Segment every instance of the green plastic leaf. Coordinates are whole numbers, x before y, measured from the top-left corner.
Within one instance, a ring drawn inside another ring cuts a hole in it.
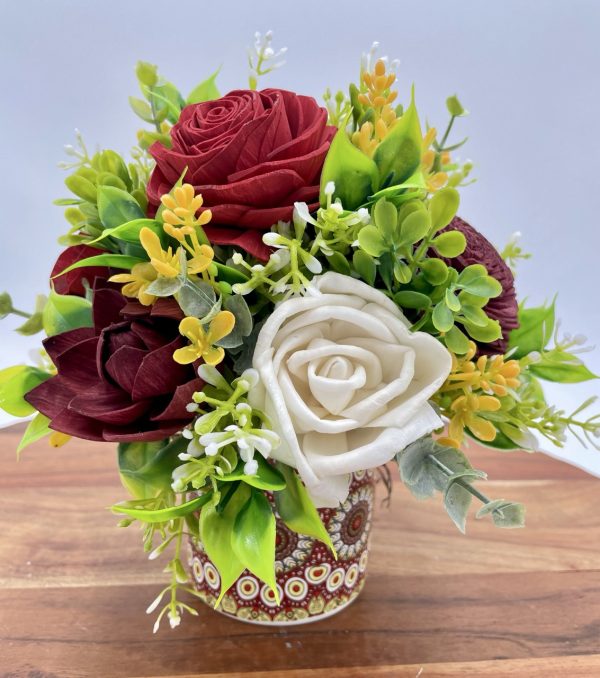
[[[520,528],[525,526],[525,507],[520,503],[511,502],[503,499],[498,499],[487,503],[477,511],[476,518],[479,519],[490,514],[495,525],[502,528]]]
[[[244,462],[240,461],[234,470],[230,473],[218,478],[222,482],[232,482],[241,481],[251,486],[261,490],[272,491],[281,490],[286,487],[286,482],[281,473],[258,454],[255,458],[258,464],[258,469],[256,474],[249,476],[244,473]]]
[[[321,205],[325,206],[327,201],[324,190],[328,182],[334,182],[335,186],[334,197],[339,198],[345,210],[353,210],[361,206],[375,190],[378,176],[378,171],[374,161],[352,144],[344,128],[338,130],[334,137],[326,157],[321,175],[321,184],[320,199]]]
[[[444,338],[446,346],[454,353],[461,355],[466,353],[469,349],[469,338],[455,325],[447,332]]]
[[[333,253],[327,256],[327,260],[331,269],[335,271],[344,275],[351,275],[351,271],[350,264],[346,256],[338,251],[334,251]]]
[[[429,201],[428,207],[431,218],[432,230],[436,232],[447,226],[452,221],[458,210],[460,199],[458,191],[453,188],[446,187],[436,192]]]
[[[372,211],[372,215],[374,224],[385,240],[390,241],[394,240],[397,229],[398,213],[394,204],[384,199],[380,199],[375,205]]]
[[[461,303],[457,296],[450,289],[446,289],[444,298],[445,302],[449,309],[456,313],[461,310]]]
[[[476,325],[469,322],[463,322],[465,328],[470,336],[477,341],[485,343],[490,343],[495,341],[502,336],[502,330],[498,321],[488,318],[486,325],[482,326]]]
[[[449,273],[449,269],[445,262],[437,258],[431,258],[421,262],[421,270],[426,281],[432,285],[441,285],[446,282]]]
[[[555,323],[555,298],[549,306],[529,308],[520,307],[518,315],[519,327],[511,332],[509,338],[509,348],[514,350],[513,358],[521,358],[534,351],[542,352],[550,340],[554,331]]]
[[[167,108],[167,118],[173,125],[177,122],[181,113],[181,109],[185,106],[185,102],[176,87],[171,82],[163,81],[162,84],[146,88],[148,94],[148,98],[154,101],[156,108],[160,109]]]
[[[580,359],[573,355],[563,351],[553,350],[546,353],[542,353],[541,359],[537,362],[531,364],[528,369],[533,375],[544,380],[559,383],[578,383],[588,381],[599,377],[590,371]]]
[[[49,427],[50,420],[44,415],[38,412],[35,417],[30,421],[17,448],[17,456],[25,448],[35,442],[52,433],[52,431]]]
[[[215,292],[211,285],[203,281],[195,283],[186,279],[178,294],[178,302],[186,316],[190,316],[200,318],[204,318],[213,312],[213,309],[217,303],[221,304],[217,300]]]
[[[155,119],[151,108],[149,104],[145,101],[141,99],[130,96],[128,100],[131,107],[135,114],[143,120],[149,123],[153,123]]]
[[[18,327],[15,331],[24,336],[31,336],[36,334],[43,330],[43,311],[38,311],[30,316],[23,324]]]
[[[436,329],[441,332],[447,332],[454,326],[454,317],[452,312],[446,305],[445,301],[440,301],[435,305],[432,317],[432,321]]]
[[[210,504],[205,506],[200,513],[200,538],[208,556],[217,568],[221,581],[220,594],[215,604],[215,608],[219,605],[224,595],[235,582],[244,570],[245,566],[235,555],[232,551],[232,543],[235,521],[242,508],[249,499],[250,492],[248,488],[241,483],[237,488],[221,512],[217,512],[216,508]]]
[[[141,84],[150,87],[156,84],[158,80],[157,67],[154,65],[143,61],[139,61],[136,65],[136,76]]]
[[[193,512],[198,510],[207,503],[212,497],[212,492],[208,492],[200,496],[187,502],[175,506],[157,510],[144,509],[140,508],[133,508],[117,504],[110,507],[111,511],[116,514],[123,514],[146,523],[158,523],[165,522],[188,515]]]
[[[279,596],[276,584],[275,569],[276,520],[269,502],[262,492],[253,488],[250,497],[236,517],[231,543],[234,555],[247,569],[273,589],[279,604]]]
[[[479,307],[463,303],[464,297],[462,293],[458,296],[461,302],[461,310],[462,314],[469,323],[481,327],[485,327],[488,322],[488,317],[484,311]]]
[[[159,276],[147,286],[146,293],[161,297],[167,297],[172,296],[180,290],[184,282],[179,276],[171,277]]]
[[[412,277],[412,272],[409,266],[401,259],[396,259],[394,263],[393,271],[394,277],[399,283],[403,284],[407,284],[411,281]]]
[[[432,303],[430,297],[422,293],[410,290],[397,292],[394,296],[394,301],[400,308],[415,309],[426,309],[430,307]]]
[[[84,177],[79,173],[75,173],[65,178],[65,184],[69,190],[80,198],[91,203],[96,204],[97,196],[97,190],[95,185],[88,179]]]
[[[247,303],[243,296],[239,295],[231,295],[224,298],[223,303],[224,308],[232,313],[235,317],[235,323],[232,332],[217,342],[216,345],[226,348],[234,348],[243,344],[245,338],[252,332],[253,324],[252,316]]]
[[[482,473],[473,469],[459,471],[448,478],[447,485],[443,495],[445,508],[449,516],[460,531],[464,534],[466,530],[466,520],[473,496],[462,483],[469,483],[475,480],[486,477]]]
[[[435,238],[432,242],[432,244],[436,251],[443,257],[452,258],[459,256],[465,251],[466,245],[466,239],[463,233],[459,231],[446,231]]]
[[[470,280],[466,283],[459,280],[458,285],[467,292],[474,295],[486,298],[494,298],[498,296],[502,293],[502,287],[499,281],[488,275],[484,275]]]
[[[51,375],[35,367],[24,365],[18,365],[0,370],[0,408],[9,414],[16,417],[25,417],[35,412],[35,408],[28,403],[23,397],[40,384],[50,378]]]
[[[103,266],[117,268],[125,270],[131,270],[135,264],[142,263],[148,260],[128,255],[109,253],[92,256],[74,263],[53,277],[58,277],[78,268],[82,268],[94,266]]]
[[[406,111],[389,133],[377,147],[373,158],[379,171],[380,185],[388,186],[401,183],[410,177],[417,169],[421,163],[422,134],[414,99],[414,87],[413,89],[410,104]]]
[[[401,224],[400,237],[400,241],[402,245],[412,245],[422,240],[427,234],[431,228],[431,224],[429,214],[423,210],[415,210],[406,216]]]
[[[356,249],[353,255],[352,263],[355,270],[364,281],[373,286],[375,282],[376,272],[376,265],[374,259],[364,251],[360,249]]]
[[[231,267],[217,262],[213,262],[217,268],[219,281],[224,281],[229,283],[232,285],[238,283],[244,283],[249,279],[243,272]]]
[[[119,443],[118,448],[118,466],[122,483],[135,499],[143,499],[154,496],[159,491],[170,489],[173,470],[180,464],[178,455],[187,449],[188,442],[184,437],[177,437],[171,443],[167,440],[151,442]]]
[[[380,231],[374,225],[367,225],[361,229],[358,235],[359,246],[365,253],[373,257],[378,257],[388,249],[384,239]]]
[[[105,229],[100,236],[89,242],[90,246],[105,239],[111,237],[127,242],[139,243],[139,233],[144,228],[148,228],[160,236],[164,233],[162,224],[152,219],[143,218],[127,222],[117,227]]]
[[[71,330],[83,327],[93,327],[92,312],[92,303],[88,300],[79,296],[67,295],[60,295],[52,290],[49,296],[43,312],[43,326],[44,330],[48,336],[53,336]]]
[[[284,490],[273,493],[277,511],[281,519],[288,527],[299,534],[315,538],[323,542],[337,558],[336,552],[330,537],[306,489],[300,480],[297,473],[289,466],[278,461],[276,467],[285,479],[286,485]]]
[[[220,98],[220,93],[216,85],[216,79],[220,71],[220,67],[206,79],[196,86],[190,93],[187,98],[186,103],[191,104],[214,100]]]
[[[98,209],[100,220],[105,228],[115,228],[133,220],[144,219],[145,215],[137,201],[127,192],[113,186],[102,186],[98,188]]]

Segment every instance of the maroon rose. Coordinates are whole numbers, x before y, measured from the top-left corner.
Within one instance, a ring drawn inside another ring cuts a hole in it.
[[[52,429],[84,439],[124,442],[161,440],[184,427],[194,417],[186,409],[194,391],[200,390],[203,384],[192,365],[180,365],[173,360],[173,352],[187,343],[177,330],[182,314],[175,300],[160,299],[151,308],[127,300],[107,283],[98,280],[94,292],[93,311],[94,327],[76,329],[45,339],[44,345],[59,373],[28,393],[25,399],[49,419]]]
[[[485,266],[489,274],[501,283],[502,293],[497,297],[490,300],[484,309],[489,317],[499,322],[502,330],[502,338],[492,343],[478,343],[478,348],[480,353],[492,355],[505,353],[508,347],[508,338],[511,331],[519,326],[518,317],[518,305],[514,283],[514,277],[510,269],[494,246],[479,232],[459,217],[455,217],[445,230],[457,230],[463,233],[467,241],[467,247],[462,255],[446,261],[459,271],[473,264],[481,264]]]
[[[290,221],[295,201],[307,202],[312,211],[318,207],[320,173],[336,127],[327,125],[327,113],[313,98],[278,89],[268,89],[260,92],[249,90],[236,90],[217,100],[190,105],[184,108],[178,121],[171,130],[172,148],[168,149],[157,141],[149,150],[157,162],[147,188],[151,211],[157,209],[162,194],[169,192],[186,169],[185,179],[204,197],[203,209],[210,208],[214,217],[205,232],[214,244],[234,244],[263,259],[267,257],[269,250],[262,244],[261,235],[279,220]]]
[[[103,250],[82,244],[68,247],[60,254],[51,272],[51,282],[56,293],[63,295],[68,295],[85,296],[85,289],[82,281],[86,279],[88,283],[92,288],[96,277],[108,277],[108,268],[102,267],[88,267],[78,268],[63,275],[58,275],[71,265],[82,260],[105,253]]]

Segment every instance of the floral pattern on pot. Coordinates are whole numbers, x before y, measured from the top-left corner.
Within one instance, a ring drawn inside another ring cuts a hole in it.
[[[363,471],[352,474],[349,497],[336,509],[320,509],[319,513],[332,539],[338,555],[337,562],[324,543],[291,531],[278,517],[276,543],[276,559],[277,587],[281,602],[278,606],[272,590],[247,571],[242,574],[224,597],[218,609],[223,613],[241,620],[262,624],[294,624],[325,618],[341,610],[356,598],[364,586],[368,556],[368,547],[374,499],[374,475],[372,471]],[[219,594],[220,582],[216,569],[206,554],[200,541],[191,541],[190,570],[195,588],[204,602],[213,607]]]

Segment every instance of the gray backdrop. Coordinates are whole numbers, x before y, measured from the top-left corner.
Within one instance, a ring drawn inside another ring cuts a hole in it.
[[[523,245],[536,256],[521,265],[518,276],[519,293],[538,304],[560,290],[558,306],[565,330],[594,337],[600,334],[597,306],[600,132],[596,128],[600,115],[598,76],[600,65],[600,2],[592,0],[544,1],[503,0],[497,3],[463,0],[328,2],[323,0],[246,2],[154,1],[22,0],[3,4],[3,36],[0,47],[2,157],[0,190],[3,238],[0,253],[0,290],[9,288],[18,306],[29,309],[37,292],[45,290],[50,266],[59,250],[55,237],[66,229],[60,208],[50,205],[53,198],[67,196],[57,161],[63,159],[62,144],[72,142],[74,127],[80,127],[88,143],[127,152],[135,140],[138,122],[126,103],[128,95],[137,93],[133,67],[139,58],[159,64],[161,72],[186,92],[221,64],[220,91],[246,86],[245,48],[251,44],[254,30],[275,30],[275,46],[288,45],[287,66],[263,80],[265,86],[279,86],[320,97],[326,86],[343,87],[356,77],[360,55],[375,39],[381,42],[381,53],[400,58],[400,95],[406,100],[411,82],[415,82],[419,114],[440,128],[446,121],[444,102],[448,94],[457,93],[472,115],[456,124],[456,133],[471,137],[461,156],[475,161],[478,182],[464,190],[460,214],[502,246],[513,231],[523,231]],[[16,322],[12,318],[1,323],[0,368],[27,359],[27,351],[38,342],[10,333]],[[596,381],[582,387],[553,389],[553,395],[567,407],[586,393],[600,392]],[[579,451],[572,447],[564,454],[574,461],[600,471],[600,453]],[[588,355],[591,367],[600,373],[600,353]]]

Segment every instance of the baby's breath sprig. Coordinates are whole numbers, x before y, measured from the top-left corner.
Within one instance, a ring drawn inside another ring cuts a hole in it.
[[[328,123],[339,128],[343,125],[350,115],[352,108],[350,100],[346,96],[343,91],[338,90],[334,96],[328,86],[323,96],[325,106],[328,112]]]
[[[249,77],[249,88],[253,90],[257,90],[258,80],[259,78],[279,68],[285,64],[285,60],[277,60],[284,56],[287,51],[287,47],[283,47],[276,51],[272,48],[273,31],[269,30],[263,35],[259,32],[255,32],[255,39],[252,47],[248,51]]]

